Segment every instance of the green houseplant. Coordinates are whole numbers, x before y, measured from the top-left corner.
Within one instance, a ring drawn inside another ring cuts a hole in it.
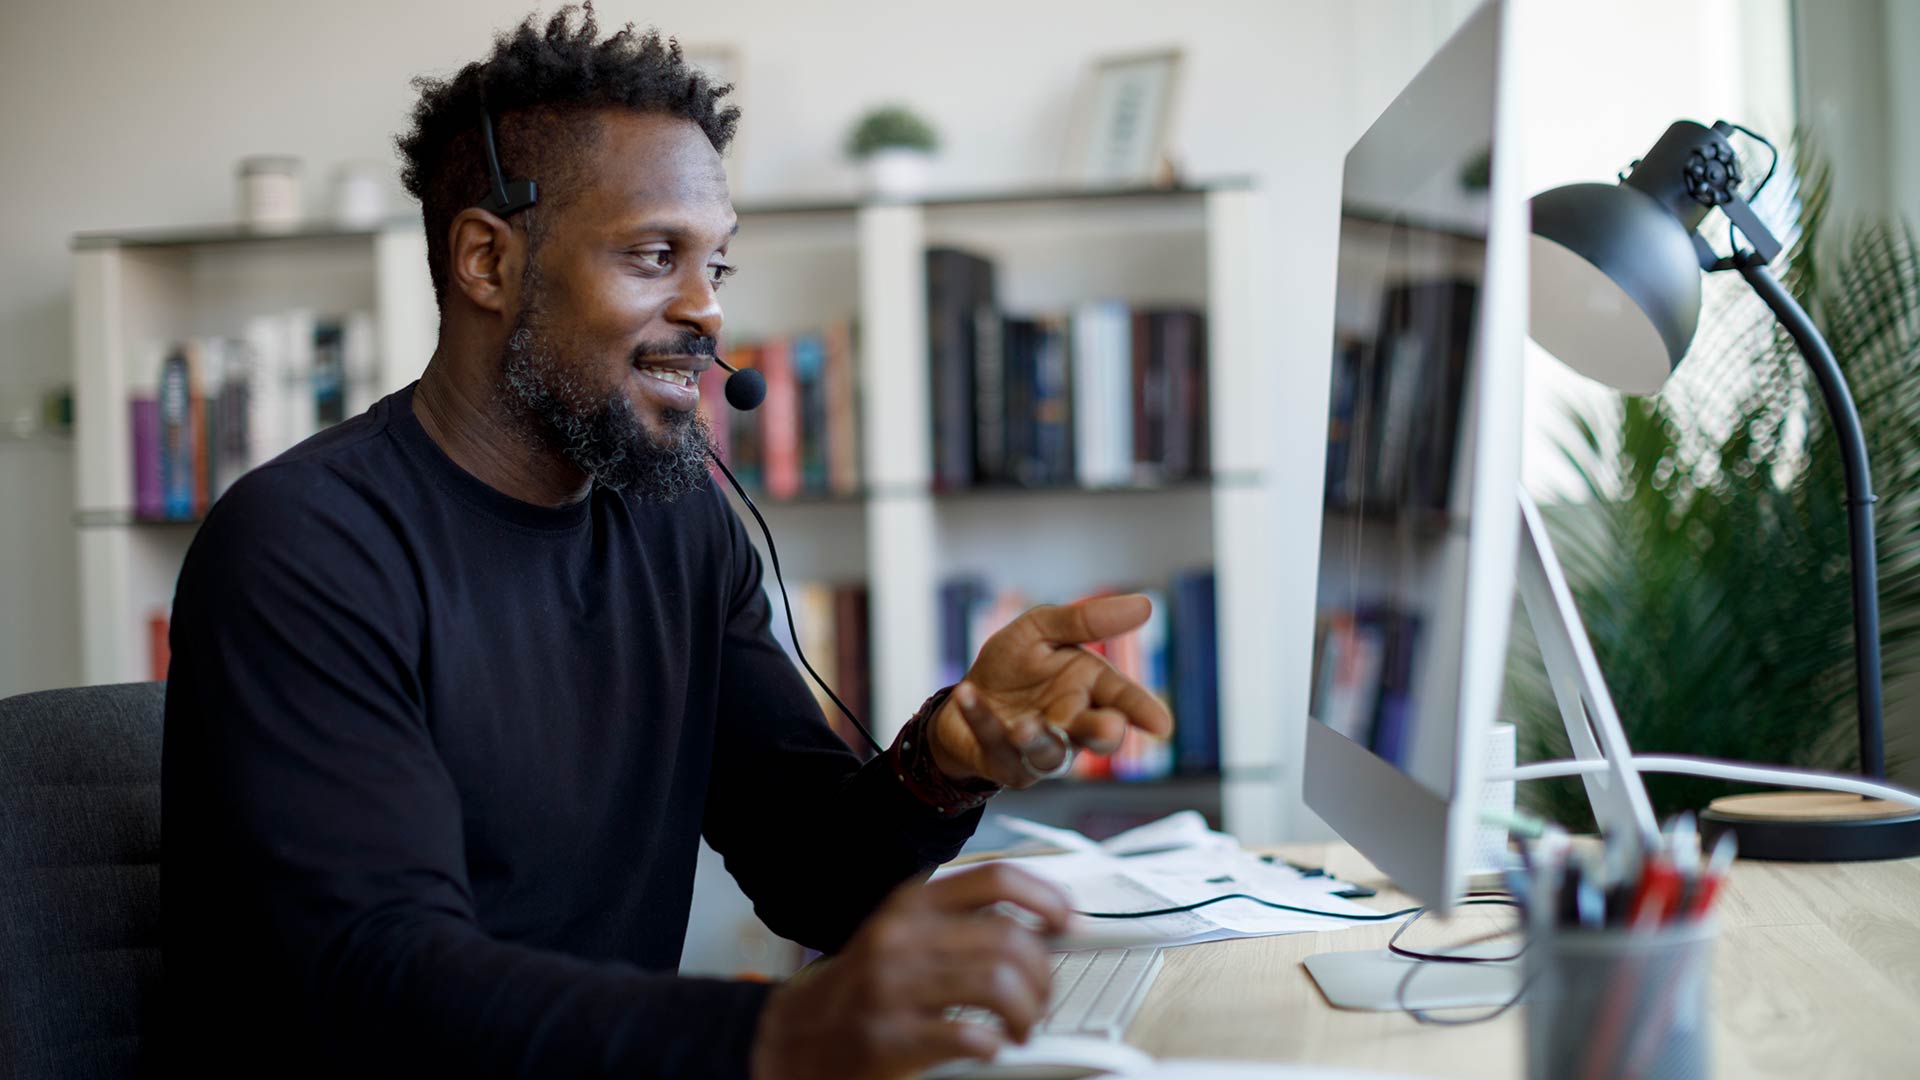
[[[1857,766],[1846,523],[1840,462],[1833,434],[1793,345],[1741,282],[1709,280],[1701,331],[1688,360],[1658,397],[1622,399],[1617,413],[1575,412],[1577,439],[1563,450],[1583,477],[1590,498],[1548,508],[1547,521],[1600,664],[1636,753],[1674,752],[1844,770]],[[1782,179],[1793,226],[1782,280],[1822,327],[1859,405],[1879,500],[1876,513],[1890,765],[1911,751],[1899,733],[1901,678],[1920,670],[1920,248],[1905,225],[1886,223],[1847,227],[1830,217],[1825,169],[1814,164]],[[1518,725],[1522,760],[1566,755],[1565,732],[1526,620],[1517,617],[1504,713]],[[1647,785],[1659,814],[1698,808],[1732,788],[1710,780],[1649,776]],[[1579,782],[1527,784],[1522,797],[1534,810],[1576,826],[1589,821]]]
[[[929,123],[902,105],[888,105],[871,110],[859,119],[849,134],[846,146],[847,155],[864,167],[869,192],[876,195],[895,197],[911,197],[925,191],[932,156],[939,148],[938,136]]]

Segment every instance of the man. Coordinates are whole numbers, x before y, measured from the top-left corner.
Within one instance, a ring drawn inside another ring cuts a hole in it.
[[[1079,645],[1137,627],[1148,613],[1139,596],[1033,610],[990,640],[958,689],[934,695],[886,753],[862,765],[832,733],[770,632],[761,564],[738,519],[710,479],[693,377],[712,361],[733,217],[720,160],[738,113],[657,34],[599,36],[590,10],[524,24],[449,82],[423,81],[413,130],[400,140],[409,188],[421,199],[441,317],[438,345],[420,381],[242,478],[211,512],[186,559],[174,610],[164,767],[167,1042],[175,1071],[369,1075],[884,1077],[957,1056],[990,1056],[1001,1036],[943,1019],[949,1005],[984,1005],[1024,1039],[1047,997],[1043,940],[1000,905],[1023,907],[1042,930],[1058,930],[1070,914],[1059,892],[1029,875],[998,869],[920,883],[968,837],[991,791],[1028,784],[1067,752],[1050,729],[1091,750],[1112,750],[1129,726],[1164,735],[1171,720],[1155,699]],[[774,930],[835,956],[779,987],[677,977],[698,841],[704,834]],[[505,217],[488,210],[482,115],[490,117],[505,174],[537,183],[537,204]]]

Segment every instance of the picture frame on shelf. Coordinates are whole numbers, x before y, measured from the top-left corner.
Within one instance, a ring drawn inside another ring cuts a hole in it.
[[[1172,121],[1183,62],[1182,50],[1171,48],[1098,58],[1092,63],[1068,142],[1070,153],[1065,179],[1070,185],[1090,187],[1172,186],[1176,179],[1169,155],[1173,128]]]

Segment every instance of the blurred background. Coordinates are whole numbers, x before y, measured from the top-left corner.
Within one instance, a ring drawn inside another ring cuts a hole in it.
[[[1196,658],[1179,656],[1183,614],[1206,611],[1223,667],[1210,691],[1214,744],[1113,765],[1113,772],[1036,796],[1030,813],[1096,830],[1194,804],[1250,841],[1317,835],[1294,768],[1315,659],[1315,579],[1326,446],[1340,160],[1361,132],[1474,5],[1463,0],[978,0],[964,5],[748,0],[673,8],[607,0],[600,23],[655,25],[735,84],[743,117],[728,168],[744,224],[728,319],[742,345],[799,357],[857,319],[862,333],[916,335],[887,323],[885,269],[906,243],[961,250],[997,268],[998,302],[1046,344],[1049,325],[1110,301],[1212,342],[1212,390],[1243,404],[1192,423],[1199,459],[1102,486],[1082,475],[1018,476],[941,491],[929,521],[948,546],[939,565],[900,565],[862,483],[797,479],[774,516],[799,578],[817,581],[815,623],[833,625],[878,717],[912,706],[1001,606],[1108,587],[1152,587],[1173,599],[1171,621],[1136,659],[1177,700]],[[0,52],[0,571],[0,694],[149,675],[148,619],[163,606],[192,524],[153,525],[135,504],[137,433],[118,406],[92,417],[65,404],[110,353],[116,394],[148,395],[174,334],[247,336],[290,307],[350,356],[359,336],[378,384],[416,375],[432,346],[432,307],[392,149],[421,75],[448,76],[530,11],[523,0],[8,3]],[[1791,177],[1771,214],[1798,223],[1814,202],[1830,286],[1853,281],[1851,236],[1920,219],[1920,71],[1903,61],[1920,43],[1920,5],[1899,0],[1523,0],[1520,46],[1527,193],[1580,179],[1611,181],[1676,118],[1740,120],[1786,147]],[[1605,526],[1605,504],[1643,473],[1674,515],[1721,479],[1708,467],[1742,410],[1773,407],[1793,436],[1767,467],[1776,489],[1792,490],[1806,471],[1805,397],[1790,375],[1768,402],[1678,389],[1664,412],[1643,415],[1537,354],[1528,366],[1526,480],[1581,547],[1569,560],[1585,605],[1625,596],[1594,634],[1638,749],[1684,749],[1701,731],[1748,731],[1749,694],[1782,695],[1755,670],[1767,656],[1702,659],[1687,718],[1633,692],[1655,611],[1630,599],[1691,573],[1699,535],[1652,552]],[[1829,736],[1852,723],[1851,699],[1829,692],[1846,643],[1821,628],[1823,654],[1755,740],[1714,743],[1729,755],[1845,765]],[[1895,774],[1915,783],[1916,731],[1907,592],[1889,593],[1889,731]],[[1129,159],[1103,175],[1089,148],[1113,137],[1114,95],[1140,91],[1158,111],[1149,138],[1112,148]],[[1888,430],[1913,426],[1905,398],[1918,324],[1875,372],[1891,402]],[[178,265],[189,283],[153,302],[199,304],[200,315],[137,321],[148,269]],[[1894,246],[1866,288],[1913,313],[1912,246]],[[908,234],[860,210],[878,186],[926,210]],[[1507,707],[1523,730],[1559,722],[1522,674]],[[1772,371],[1774,342],[1739,339],[1715,372]],[[894,144],[934,149],[897,175],[849,155]],[[1904,566],[1920,529],[1882,517],[1883,564]],[[912,661],[884,663],[877,642],[920,619]],[[835,618],[847,586],[872,590],[872,615]],[[120,495],[95,501],[81,490],[96,457]],[[1804,556],[1810,597],[1832,564],[1819,548]],[[1662,431],[1673,445],[1649,458],[1627,436]],[[249,246],[247,213],[267,232],[305,236]],[[892,438],[894,420],[855,421],[865,439]],[[87,253],[119,252],[135,270],[86,261]],[[1875,459],[1883,488],[1906,468]]]

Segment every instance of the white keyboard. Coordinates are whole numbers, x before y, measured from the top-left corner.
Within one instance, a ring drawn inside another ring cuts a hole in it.
[[[1091,1036],[1118,1041],[1145,998],[1164,961],[1159,947],[1114,948],[1058,953],[1053,956],[1051,991],[1043,1020],[1035,1029],[1038,1034]],[[948,1016],[961,1021],[998,1025],[998,1017],[983,1008],[971,1007],[953,1010]]]

